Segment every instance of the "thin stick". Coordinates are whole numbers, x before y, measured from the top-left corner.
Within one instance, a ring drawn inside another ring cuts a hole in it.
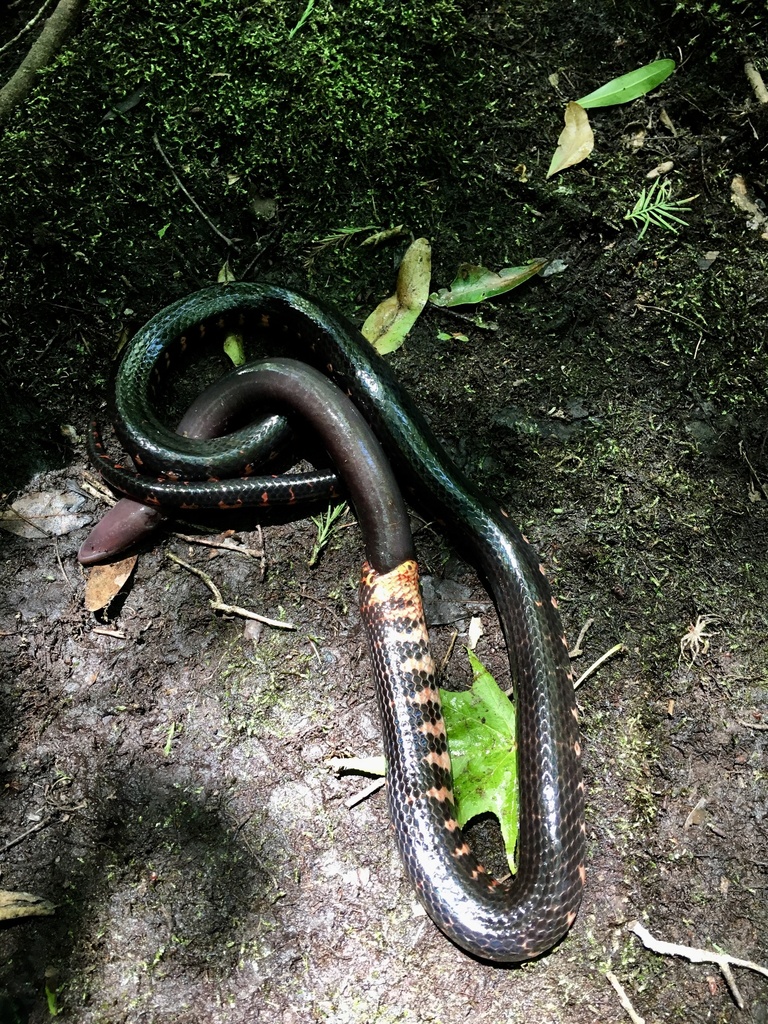
[[[686,316],[675,311],[653,305],[636,302],[636,307],[643,311],[654,311],[678,318],[690,324],[700,330],[705,330],[700,324]]]
[[[227,237],[206,214],[182,182],[162,147],[158,138],[157,133],[153,133],[153,141],[157,149],[170,171],[177,185],[207,224],[228,246],[236,250],[239,248],[233,240]]]
[[[768,499],[768,492],[760,479],[745,450],[744,447],[743,441],[739,441],[739,449],[740,453],[747,464],[750,471],[758,488],[762,494],[763,498]]]
[[[227,533],[210,536],[186,535],[174,532],[174,536],[188,543],[232,551],[250,558],[264,558],[264,550],[247,547],[241,544],[231,536],[232,530]]]
[[[575,658],[579,656],[583,653],[581,646],[583,640],[587,632],[594,623],[594,618],[589,618],[585,623],[580,632],[573,650],[569,651],[569,658]]]
[[[452,655],[458,636],[458,631],[454,630],[449,642],[445,655],[440,664],[437,671],[437,678],[442,679],[447,667],[449,661]]]
[[[34,84],[39,71],[48,64],[59,49],[72,29],[85,0],[60,0],[43,26],[38,37],[32,44],[27,54],[12,77],[0,90],[0,123],[4,122],[14,108],[27,94]]]
[[[752,62],[746,61],[744,67],[745,73],[752,87],[756,97],[761,104],[768,104],[768,90],[765,85],[763,78],[757,70]]]
[[[634,1009],[627,995],[625,990],[614,973],[610,971],[606,971],[605,976],[616,992],[622,1007],[627,1013],[634,1024],[645,1024],[645,1019],[638,1014]]]
[[[574,689],[576,689],[590,676],[606,661],[615,655],[626,651],[626,646],[620,643],[616,645],[606,652],[599,658],[583,673],[579,679],[574,682]]]
[[[0,850],[0,854],[4,854],[26,838],[45,827],[55,819],[56,815],[50,815],[6,843]]]
[[[124,631],[107,627],[97,626],[93,629],[93,634],[101,635],[122,640],[126,639],[126,635]]]
[[[117,499],[103,487],[98,487],[85,478],[90,475],[86,473],[80,484],[81,490],[94,499],[104,502],[110,505],[116,504]]]
[[[45,0],[40,8],[20,31],[15,36],[0,47],[0,54],[11,48],[14,44],[33,28],[42,17],[51,0]]]
[[[292,623],[269,618],[244,608],[224,603],[221,592],[208,574],[184,561],[171,552],[166,552],[166,556],[174,562],[183,567],[203,581],[215,597],[208,602],[212,609],[227,614],[237,615],[246,618],[255,620],[278,629],[293,630],[298,628]]]
[[[682,956],[696,963],[712,963],[718,965],[739,1008],[744,1009],[744,1003],[731,970],[731,966],[747,968],[768,977],[768,969],[754,962],[733,957],[727,954],[712,952],[694,947],[656,940],[640,922],[635,921],[628,925],[629,930],[639,937],[646,948],[663,955]]]
[[[364,789],[356,794],[348,798],[345,802],[345,806],[350,809],[366,799],[385,785],[386,780],[384,778],[376,780]]]

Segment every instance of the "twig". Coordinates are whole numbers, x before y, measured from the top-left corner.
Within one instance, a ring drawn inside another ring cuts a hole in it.
[[[718,965],[730,989],[734,999],[740,1009],[744,1009],[744,1002],[731,970],[731,966],[747,968],[768,977],[768,969],[754,962],[733,957],[727,954],[712,952],[694,947],[656,940],[640,922],[635,921],[628,925],[629,930],[639,937],[646,948],[663,955],[682,956],[696,963],[712,963]]]
[[[237,251],[238,247],[234,241],[226,236],[207,215],[184,185],[178,175],[162,147],[157,135],[157,133],[153,133],[153,141],[157,149],[170,171],[177,185],[207,224],[227,245]]]
[[[313,602],[321,607],[325,611],[332,615],[336,620],[340,626],[344,625],[343,621],[339,615],[331,608],[327,601],[309,594],[303,587],[300,593],[300,598]]]
[[[449,641],[448,647],[444,656],[440,664],[437,669],[437,678],[442,679],[447,667],[449,661],[452,655],[458,636],[458,631],[454,630]]]
[[[124,631],[107,627],[97,626],[93,629],[93,634],[101,635],[122,640],[126,639],[126,635]]]
[[[42,17],[46,9],[53,0],[45,0],[40,8],[20,31],[15,36],[0,47],[0,54],[8,50],[20,39],[35,26]]]
[[[569,658],[573,659],[580,656],[583,652],[581,644],[587,632],[594,623],[594,618],[589,618],[585,623],[581,630],[577,639],[575,647],[569,652]]]
[[[13,76],[0,91],[0,123],[7,119],[13,109],[26,95],[35,83],[37,73],[48,64],[63,44],[74,24],[85,0],[59,0],[58,4],[46,21],[38,37],[32,45]]]
[[[233,531],[226,531],[225,533],[214,536],[185,535],[180,533],[173,533],[174,536],[188,543],[232,551],[250,558],[264,558],[264,552],[263,547],[259,549],[246,547],[232,538]]]
[[[4,854],[17,845],[29,836],[42,829],[55,820],[57,814],[52,814],[43,819],[32,826],[24,832],[7,842],[0,850],[0,855]]]
[[[752,729],[758,731],[768,731],[768,724],[756,723],[751,723],[745,720],[737,719],[738,724],[739,724],[746,728]]]
[[[203,581],[215,597],[208,602],[212,609],[227,614],[237,615],[246,618],[255,620],[276,628],[288,630],[296,630],[296,626],[289,622],[269,618],[244,608],[224,603],[221,592],[208,574],[184,561],[171,552],[166,552],[166,556],[174,562],[185,568]]]
[[[382,778],[376,780],[364,789],[350,797],[345,802],[345,806],[350,809],[366,799],[385,785],[386,779]]]
[[[636,1013],[623,987],[616,976],[612,971],[606,971],[605,976],[616,992],[619,998],[620,1004],[627,1013],[634,1024],[645,1024],[645,1019]]]
[[[626,651],[626,646],[620,643],[616,645],[607,651],[590,666],[573,685],[575,690],[606,661],[615,655]]]
[[[758,101],[763,105],[768,104],[768,91],[762,77],[751,61],[746,61],[744,67],[745,73]]]
[[[682,314],[665,308],[639,302],[635,302],[636,308],[645,311],[652,311],[662,313],[682,320],[690,324],[697,329],[706,333],[710,333],[701,324]]]
[[[116,504],[117,500],[114,495],[103,483],[100,477],[95,476],[86,470],[83,475],[80,485],[81,490],[95,499],[111,505]]]
[[[58,539],[54,536],[54,548],[57,561],[62,577],[72,591],[74,588],[69,578],[66,573],[60,554],[58,546]]]
[[[743,441],[739,441],[739,451],[742,457],[747,464],[755,483],[763,496],[764,499],[768,500],[768,492],[765,486],[760,479],[745,450],[744,447]]]

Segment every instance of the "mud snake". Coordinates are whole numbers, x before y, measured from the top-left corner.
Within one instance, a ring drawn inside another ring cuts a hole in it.
[[[577,915],[584,881],[585,837],[579,739],[572,679],[557,606],[532,548],[500,509],[480,493],[451,460],[387,364],[348,322],[320,302],[268,283],[239,283],[208,287],[163,309],[135,335],[124,357],[116,379],[116,430],[138,473],[110,460],[95,428],[90,451],[108,481],[124,493],[154,505],[226,507],[294,501],[305,484],[310,494],[336,486],[334,474],[314,473],[303,479],[253,475],[259,461],[270,458],[287,433],[282,407],[292,407],[297,389],[312,392],[314,385],[291,386],[289,361],[271,362],[272,384],[256,383],[249,399],[265,395],[281,409],[262,421],[207,442],[180,436],[160,421],[154,410],[154,390],[173,352],[233,330],[276,334],[281,348],[314,365],[352,399],[357,410],[346,425],[334,413],[323,430],[323,412],[333,401],[321,389],[303,412],[323,434],[363,528],[367,557],[360,590],[361,615],[368,635],[385,748],[390,815],[404,867],[428,913],[445,934],[471,954],[499,962],[525,961],[546,951],[565,935]],[[375,455],[350,462],[342,446],[334,451],[333,436],[346,435],[347,451],[374,449],[369,424],[414,505],[442,523],[485,580],[494,599],[505,636],[517,703],[520,819],[517,875],[501,883],[489,875],[469,848],[456,821],[445,732],[419,592],[418,574],[402,499],[384,460]],[[224,381],[217,396],[196,409],[203,437],[226,429],[237,416],[226,408],[239,386]],[[392,523],[404,516],[407,531]],[[383,473],[376,486],[366,476]]]

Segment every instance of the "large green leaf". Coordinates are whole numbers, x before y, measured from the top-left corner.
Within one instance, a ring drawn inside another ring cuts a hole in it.
[[[584,97],[576,101],[583,108],[593,108],[620,104],[629,102],[653,90],[675,71],[675,60],[663,59],[651,63],[613,80]]]
[[[459,823],[463,825],[478,815],[489,812],[498,817],[511,871],[517,870],[514,855],[518,834],[519,802],[515,716],[514,706],[479,660],[469,651],[474,681],[470,690],[458,693],[440,690],[451,756],[454,792]]]
[[[456,278],[448,289],[443,288],[429,296],[429,300],[436,306],[449,307],[465,304],[474,304],[504,293],[522,284],[541,270],[548,263],[547,259],[537,259],[522,267],[507,268],[496,273],[481,266],[461,264]]]
[[[407,335],[425,306],[428,297],[431,277],[431,247],[427,238],[419,238],[412,243],[403,258],[398,274],[396,292],[379,304],[366,320],[362,328],[363,335],[381,355],[388,354],[401,347]]]

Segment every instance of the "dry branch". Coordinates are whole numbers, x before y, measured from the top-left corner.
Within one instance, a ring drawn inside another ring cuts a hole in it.
[[[25,97],[32,87],[39,71],[49,63],[63,44],[73,27],[85,0],[60,0],[52,14],[46,21],[40,34],[31,47],[17,70],[5,86],[0,89],[0,123],[6,120],[16,105]]]

